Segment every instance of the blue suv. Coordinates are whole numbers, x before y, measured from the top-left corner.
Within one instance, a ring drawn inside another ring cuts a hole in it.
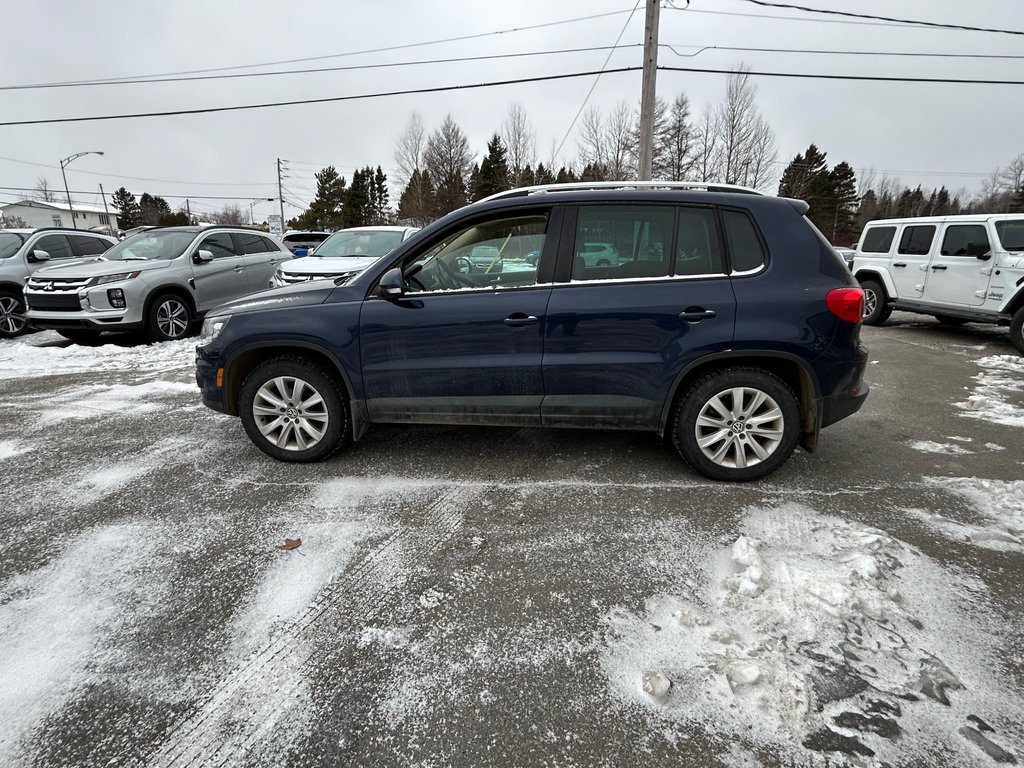
[[[206,406],[240,418],[249,437],[266,454],[287,462],[322,460],[363,435],[372,423],[460,424],[648,430],[669,436],[682,457],[699,473],[717,480],[746,481],[763,477],[783,465],[798,443],[813,451],[821,429],[859,410],[868,392],[862,378],[868,352],[858,341],[864,295],[840,257],[805,217],[807,204],[725,185],[634,182],[537,187],[509,191],[453,212],[413,236],[373,266],[352,277],[294,285],[225,304],[208,314],[197,349],[196,376]],[[588,243],[607,243],[619,256],[614,263],[599,264],[583,255]]]

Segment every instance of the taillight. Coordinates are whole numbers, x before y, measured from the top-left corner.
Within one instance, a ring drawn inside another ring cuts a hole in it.
[[[862,320],[864,308],[864,293],[861,288],[847,287],[830,290],[826,297],[826,302],[830,311],[840,319],[852,323],[856,323]]]

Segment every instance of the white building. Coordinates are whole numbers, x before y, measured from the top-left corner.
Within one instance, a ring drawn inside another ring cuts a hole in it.
[[[6,220],[22,220],[25,227],[31,228],[52,227],[68,227],[82,229],[92,229],[105,228],[109,231],[116,230],[118,226],[116,211],[111,209],[108,215],[102,206],[74,203],[74,222],[67,203],[47,202],[32,200],[23,200],[13,203],[0,205],[0,217]]]

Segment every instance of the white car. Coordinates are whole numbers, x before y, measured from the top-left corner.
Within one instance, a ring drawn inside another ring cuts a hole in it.
[[[352,228],[338,231],[322,242],[304,258],[281,264],[269,281],[269,287],[274,288],[301,282],[322,279],[349,279],[374,263],[416,232],[420,228],[396,226],[371,226]]]

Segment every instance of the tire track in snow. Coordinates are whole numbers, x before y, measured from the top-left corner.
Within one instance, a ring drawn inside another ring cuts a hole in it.
[[[487,490],[484,486],[452,486],[421,511],[422,526],[400,528],[350,568],[327,584],[297,620],[250,658],[244,660],[215,686],[206,702],[168,733],[161,748],[149,760],[155,766],[222,765],[246,761],[246,752],[273,731],[305,682],[301,670],[312,654],[314,648],[306,641],[324,615],[340,607],[339,615],[365,621],[371,619],[400,592],[413,567],[436,552],[462,525],[464,510]]]

